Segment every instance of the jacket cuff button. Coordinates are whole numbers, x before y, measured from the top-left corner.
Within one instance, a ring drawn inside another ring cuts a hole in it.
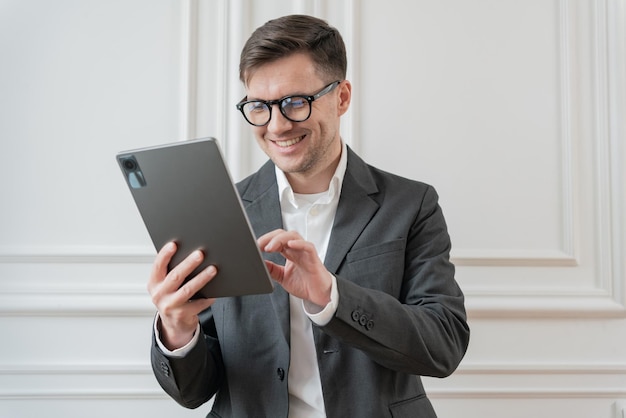
[[[164,361],[160,362],[160,368],[163,374],[167,377],[169,377],[169,367]]]
[[[361,316],[361,313],[358,311],[356,310],[352,312],[351,317],[353,321],[358,322]]]

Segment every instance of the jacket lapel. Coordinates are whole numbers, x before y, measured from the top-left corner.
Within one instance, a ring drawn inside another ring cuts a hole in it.
[[[240,189],[241,197],[251,224],[257,237],[269,232],[283,227],[278,191],[273,163],[269,160],[252,178],[244,190]],[[289,343],[290,339],[289,306],[289,294],[279,285],[274,282],[274,290],[270,296],[276,315],[277,320],[280,324],[286,342]],[[284,265],[285,259],[279,254],[273,253],[267,254],[263,253],[265,258],[275,263]]]
[[[324,264],[331,273],[335,274],[356,240],[378,209],[379,205],[370,195],[377,193],[378,189],[365,162],[348,147],[348,156],[347,167],[344,179],[326,256]]]

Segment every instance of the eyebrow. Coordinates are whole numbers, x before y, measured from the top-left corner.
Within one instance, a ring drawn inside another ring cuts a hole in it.
[[[308,93],[289,93],[291,94],[284,95],[279,98],[275,99],[267,99],[252,97],[246,95],[242,100],[243,101],[261,101],[266,102],[275,101],[279,101],[285,98],[296,96],[301,96],[305,97],[312,96],[312,94]]]

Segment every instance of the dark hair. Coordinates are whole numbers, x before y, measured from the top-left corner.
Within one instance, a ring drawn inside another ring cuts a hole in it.
[[[347,62],[345,45],[339,31],[322,20],[318,18],[306,15],[289,15],[269,21],[255,30],[242,49],[239,68],[240,80],[245,83],[249,80],[254,71],[263,65],[296,53],[306,53],[312,58],[317,73],[328,82],[346,79]]]

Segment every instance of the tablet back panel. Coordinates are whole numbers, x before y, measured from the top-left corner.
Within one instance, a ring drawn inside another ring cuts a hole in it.
[[[118,153],[117,159],[133,197],[157,251],[170,241],[176,241],[178,250],[169,267],[173,268],[194,250],[199,249],[205,253],[205,261],[188,278],[192,277],[210,264],[217,265],[218,275],[199,292],[195,297],[217,297],[269,293],[274,289],[238,194],[226,167],[216,141],[210,137]]]

